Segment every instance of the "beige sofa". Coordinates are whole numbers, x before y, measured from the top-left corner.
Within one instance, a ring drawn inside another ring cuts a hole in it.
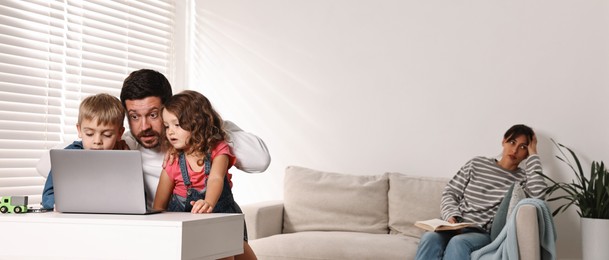
[[[249,242],[259,259],[414,259],[420,236],[423,231],[413,225],[415,221],[440,217],[440,196],[448,179],[413,176],[396,173],[388,173],[377,175],[353,175],[323,172],[291,165],[286,170],[284,182],[284,200],[243,205],[249,236]],[[535,207],[526,205],[517,212],[517,223],[518,241],[521,259],[540,259],[537,216]]]

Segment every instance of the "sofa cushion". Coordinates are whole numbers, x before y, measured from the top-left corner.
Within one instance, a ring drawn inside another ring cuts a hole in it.
[[[410,236],[420,237],[425,231],[414,226],[414,222],[421,220],[425,220],[435,218],[440,218],[440,205],[441,195],[445,186],[448,182],[448,179],[440,178],[413,176],[397,173],[389,173],[389,184],[390,186],[388,194],[389,218],[389,228],[391,234],[402,234]]]
[[[288,233],[304,231],[349,231],[388,234],[387,219],[388,208],[387,202],[388,182],[387,175],[353,175],[325,172],[290,165],[286,170],[284,181],[284,212],[283,233]]]
[[[515,183],[514,186],[510,199],[508,208],[506,218],[509,218],[519,202],[522,200],[526,198],[526,194],[524,192],[522,185],[518,183]]]
[[[379,234],[371,234],[355,232],[332,232],[311,231],[278,235],[260,239],[252,240],[248,242],[258,259],[273,260],[283,260],[288,259],[292,260],[303,259],[301,260],[322,259],[330,260],[341,259],[369,259],[371,260],[384,259],[393,260],[414,259],[418,244],[419,239],[411,237],[399,235]]]

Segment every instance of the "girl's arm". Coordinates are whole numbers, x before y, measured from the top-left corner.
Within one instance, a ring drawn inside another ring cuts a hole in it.
[[[196,202],[190,202],[193,206],[191,213],[211,213],[213,210],[219,199],[223,189],[225,177],[228,169],[229,160],[229,156],[225,154],[215,156],[212,162],[210,173],[207,182],[205,200],[199,200]]]
[[[165,170],[162,170],[156,192],[153,204],[153,209],[158,210],[166,210],[167,207],[174,188],[175,183],[168,175]]]

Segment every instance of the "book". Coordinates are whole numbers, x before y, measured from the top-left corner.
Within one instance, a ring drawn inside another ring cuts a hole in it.
[[[432,231],[458,230],[466,227],[475,226],[475,224],[473,223],[464,222],[458,223],[450,223],[446,221],[439,219],[429,219],[431,220],[417,221],[416,221],[414,225],[425,230]]]

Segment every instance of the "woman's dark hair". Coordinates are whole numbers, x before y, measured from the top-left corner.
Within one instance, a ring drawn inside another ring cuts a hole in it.
[[[125,100],[134,100],[143,99],[149,97],[158,97],[161,99],[161,103],[164,104],[172,95],[172,91],[170,83],[164,75],[157,71],[149,69],[142,69],[131,72],[129,76],[124,80],[120,96],[121,102],[126,109]]]
[[[504,135],[504,140],[509,141],[515,139],[520,136],[523,135],[526,137],[529,142],[531,142],[532,138],[533,138],[534,132],[531,128],[523,124],[517,124],[508,129]]]

